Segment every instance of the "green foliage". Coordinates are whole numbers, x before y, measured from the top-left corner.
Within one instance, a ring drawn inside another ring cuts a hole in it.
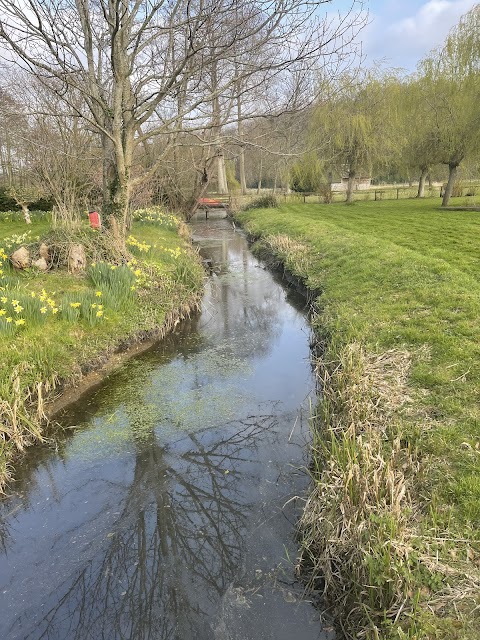
[[[394,74],[366,71],[360,77],[344,74],[333,83],[325,86],[322,101],[316,108],[311,121],[310,143],[334,159],[325,169],[334,172],[342,177],[349,174],[355,177],[361,174],[370,175],[374,166],[378,168],[389,163],[396,150],[396,136],[394,135],[396,123],[395,106],[395,97],[398,91],[399,83]]]
[[[290,183],[293,190],[299,192],[303,192],[318,193],[322,185],[325,181],[324,169],[323,164],[316,153],[312,152],[307,152],[304,156],[293,165],[290,172]]]
[[[436,49],[422,61],[420,68],[429,114],[429,119],[440,161],[449,167],[449,184],[443,202],[444,206],[448,205],[449,190],[456,178],[457,167],[467,158],[475,154],[480,143],[480,112],[478,108],[479,92],[478,78],[480,43],[479,29],[480,21],[480,10],[477,6],[464,16],[456,28],[451,31],[443,47]]]
[[[116,265],[104,262],[93,263],[88,267],[87,276],[94,287],[97,298],[96,303],[104,302],[110,308],[119,309],[130,303],[134,295],[136,279],[133,267],[126,265]],[[91,304],[95,303],[92,299]]]

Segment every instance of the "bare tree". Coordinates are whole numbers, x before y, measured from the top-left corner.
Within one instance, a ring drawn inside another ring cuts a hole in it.
[[[266,0],[211,0],[206,2],[151,0],[53,0],[47,3],[40,0],[27,0],[17,6],[7,0],[0,0],[0,38],[10,60],[32,72],[66,102],[72,114],[82,118],[102,137],[105,183],[104,208],[114,216],[124,232],[129,225],[129,202],[132,191],[139,183],[150,178],[161,164],[164,158],[158,157],[142,175],[132,176],[135,152],[155,135],[163,135],[173,142],[175,132],[188,124],[190,129],[200,130],[206,126],[204,107],[225,96],[241,81],[245,88],[267,82],[288,72],[293,63],[311,66],[319,60],[342,59],[352,51],[350,45],[361,20],[355,12],[358,2],[354,0],[347,19],[329,21],[319,15],[319,3],[311,3],[307,0],[288,0],[272,3]],[[216,66],[222,67],[222,76],[208,89],[202,79],[206,71]],[[252,62],[252,56],[246,56],[253,46],[265,53]],[[70,100],[72,92],[82,97],[82,106]],[[277,110],[286,107],[277,100],[273,108]],[[178,111],[180,94],[184,102]]]

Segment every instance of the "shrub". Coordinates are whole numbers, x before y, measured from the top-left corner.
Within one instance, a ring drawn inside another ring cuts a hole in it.
[[[462,197],[463,193],[463,186],[462,182],[459,181],[454,183],[452,190],[452,197]]]
[[[279,205],[276,196],[272,194],[263,196],[256,199],[251,202],[244,207],[244,210],[260,209],[267,208],[278,208]]]
[[[321,184],[318,190],[319,195],[321,198],[324,204],[329,204],[333,201],[333,196],[331,186],[330,184]]]
[[[118,243],[114,236],[107,231],[100,232],[86,227],[81,227],[73,229],[68,229],[60,227],[43,236],[42,240],[49,248],[52,265],[54,268],[67,267],[70,250],[73,244],[78,244],[83,245],[88,262],[99,262],[122,263],[127,262],[130,256],[128,251]]]

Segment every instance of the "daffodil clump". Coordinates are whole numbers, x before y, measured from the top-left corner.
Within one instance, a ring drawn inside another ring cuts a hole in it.
[[[185,251],[181,247],[177,247],[173,249],[168,247],[158,246],[157,249],[165,254],[169,257],[174,259],[172,260],[177,260],[183,255],[185,255]]]
[[[29,230],[22,234],[13,234],[3,239],[3,247],[0,248],[0,252],[5,253],[5,248],[10,252],[25,244],[32,242],[32,238],[31,231]]]
[[[6,264],[8,257],[3,247],[0,247],[0,280],[5,274],[5,269],[4,265]]]
[[[4,290],[0,292],[0,333],[11,335],[15,333],[26,326],[30,326],[36,324],[41,324],[58,314],[61,308],[54,299],[55,292],[49,293],[44,289],[38,294],[33,291],[15,289],[11,290]]]
[[[108,319],[104,303],[104,295],[102,291],[98,290],[94,291],[85,291],[67,294],[62,298],[62,317],[68,321],[73,323],[78,322],[83,320],[92,325]]]
[[[159,205],[147,208],[139,209],[134,212],[134,218],[135,222],[147,224],[151,224],[171,230],[175,230],[178,228],[179,222],[178,218],[171,214],[165,213]]]
[[[103,291],[81,291],[64,295],[61,300],[55,299],[55,292],[48,292],[43,288],[40,294],[26,289],[21,291],[17,290],[8,292],[1,292],[0,299],[0,335],[14,335],[24,328],[42,324],[48,322],[60,320],[65,320],[69,322],[76,322],[83,320],[91,324],[107,319],[102,298]]]
[[[167,258],[167,261],[176,260],[185,252],[182,248],[178,246],[174,248],[166,247],[159,244],[149,244],[140,241],[131,234],[127,239],[126,243],[134,254],[138,255],[143,258],[142,254],[145,255],[152,253],[152,248],[163,259]],[[128,265],[131,265],[129,261]]]
[[[126,241],[127,246],[129,246],[132,251],[137,251],[141,254],[143,253],[147,254],[151,249],[152,245],[142,242],[136,239],[133,235],[129,235]]]
[[[132,265],[117,265],[102,261],[92,263],[87,271],[87,276],[95,288],[97,297],[102,297],[108,307],[118,310],[132,302],[138,281]]]

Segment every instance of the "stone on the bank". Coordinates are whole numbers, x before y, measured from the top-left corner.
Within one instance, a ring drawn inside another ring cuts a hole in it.
[[[84,247],[80,244],[73,244],[70,248],[69,252],[68,261],[68,268],[70,272],[75,273],[85,270],[86,266],[86,256]]]
[[[48,246],[44,243],[43,242],[40,244],[39,251],[40,257],[44,259],[48,266],[49,258],[49,250]]]
[[[31,263],[30,253],[28,249],[24,247],[21,247],[14,252],[13,252],[10,258],[14,268],[19,269],[24,269],[29,267]]]
[[[42,271],[47,271],[48,269],[48,265],[46,259],[42,257],[32,263],[34,267]]]

